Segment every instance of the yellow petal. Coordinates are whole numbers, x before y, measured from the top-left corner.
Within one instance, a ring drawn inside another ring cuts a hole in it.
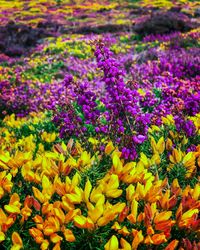
[[[195,157],[193,152],[190,152],[186,154],[183,159],[183,164],[187,167],[192,166],[190,165],[195,165]]]
[[[155,224],[162,222],[162,221],[166,221],[169,220],[170,216],[171,218],[172,212],[170,211],[165,211],[163,212],[162,212],[156,215],[154,219],[154,223],[157,223]]]
[[[17,206],[11,205],[5,205],[4,208],[6,211],[6,212],[16,214],[20,214],[20,210]]]
[[[93,210],[89,210],[88,212],[88,215],[92,220],[95,224],[96,223],[98,219],[102,216],[103,212],[104,212],[103,205],[98,205],[97,207],[97,204]]]
[[[40,248],[42,250],[48,250],[49,244],[48,240],[44,240],[41,245]]]
[[[106,244],[104,247],[105,250],[118,250],[119,248],[119,243],[117,238],[114,234]]]
[[[121,196],[121,195],[123,191],[124,190],[120,190],[117,189],[113,190],[109,190],[106,192],[106,196],[109,197],[116,198],[120,196]]]
[[[80,215],[76,215],[75,217],[74,215],[73,221],[74,219],[75,226],[79,227],[80,228],[84,228],[86,224],[87,219],[85,219],[87,218],[81,215],[79,216]]]
[[[162,154],[164,152],[165,148],[165,146],[164,137],[161,137],[158,142],[157,145],[157,149],[159,154]]]
[[[149,166],[149,162],[147,156],[142,152],[140,155],[140,159],[146,168]]]
[[[110,177],[110,179],[108,183],[109,189],[117,189],[119,185],[119,180],[117,175],[112,174]]]
[[[37,188],[33,187],[32,188],[33,192],[36,199],[37,199],[42,203],[44,203],[45,199],[44,200],[44,196]]]
[[[191,209],[189,210],[182,215],[181,219],[184,220],[185,220],[192,217],[194,214],[198,214],[199,212],[199,210],[197,209]]]
[[[0,231],[0,243],[5,240],[5,234],[4,233]]]
[[[43,174],[42,181],[42,185],[43,189],[44,189],[48,190],[51,184],[48,178],[49,177],[47,177],[44,175]]]
[[[92,186],[89,180],[87,180],[84,191],[83,196],[84,196],[84,200],[86,203],[89,199],[90,194],[92,187]]]

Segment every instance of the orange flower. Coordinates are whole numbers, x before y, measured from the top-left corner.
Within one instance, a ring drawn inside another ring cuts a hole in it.
[[[173,194],[177,196],[180,195],[181,195],[182,190],[181,189],[178,182],[178,179],[176,179],[178,178],[174,179],[171,185],[171,190]]]
[[[44,240],[43,234],[39,229],[35,228],[31,228],[30,230],[29,228],[29,234],[33,237],[36,242],[36,243],[41,244]]]
[[[13,232],[12,236],[12,240],[13,246],[12,245],[11,250],[21,250],[19,249],[23,248],[23,243],[20,236],[17,232]]]
[[[123,235],[124,237],[130,234],[130,233],[125,225],[124,227],[123,225],[123,228],[119,230],[118,229],[118,233]]]
[[[176,205],[177,199],[175,195],[173,195],[170,199],[170,190],[167,190],[163,196],[162,195],[159,201],[158,199],[158,202],[162,208],[166,210],[170,209]]]
[[[60,229],[60,223],[57,217],[54,216],[50,216],[44,221],[43,228],[44,235],[50,236],[52,234],[59,231]]]
[[[164,233],[159,233],[161,234],[154,234],[151,238],[153,242],[153,244],[158,245],[163,244],[161,243],[167,242],[167,241],[166,237]]]
[[[54,246],[52,250],[61,250],[60,246],[60,242],[58,242],[58,244],[57,242],[55,246]]]
[[[131,250],[132,249],[131,246],[125,239],[121,238],[120,240],[120,244],[123,250]]]
[[[112,142],[111,141],[106,145],[105,149],[105,153],[108,155],[115,149]]]
[[[143,242],[144,238],[144,237],[141,230],[139,231],[138,231],[134,229],[132,231],[134,238],[132,242],[132,249],[135,250],[138,248],[139,244]]]
[[[26,206],[21,209],[21,213],[22,217],[21,222],[22,223],[26,220],[27,220],[30,215],[31,217],[32,210],[33,209],[31,209],[27,206]]]
[[[50,239],[53,243],[57,243],[63,240],[63,238],[62,237],[55,233],[54,233],[50,235]]]
[[[3,233],[4,231],[4,233],[12,226],[16,219],[16,215],[10,214],[12,215],[7,216],[1,208],[0,209],[0,227]]]
[[[149,235],[153,235],[154,234],[154,230],[152,226],[148,226],[147,231],[148,236]]]
[[[145,217],[144,220],[146,226],[150,226],[153,220],[155,214],[157,210],[156,207],[156,203],[152,203],[151,206],[149,203],[145,205],[144,212]]]
[[[158,223],[155,225],[155,229],[161,231],[165,232],[165,234],[169,233],[171,230],[171,228],[176,222],[172,220],[166,220],[168,221],[163,221]]]
[[[172,153],[173,154],[169,156],[170,161],[174,164],[179,163],[182,161],[183,154],[180,149],[176,150],[178,149],[173,149]]]
[[[43,220],[41,216],[37,215],[33,218],[33,220],[36,224],[37,229],[42,230],[43,230]]]
[[[127,216],[129,211],[129,207],[127,205],[119,215],[118,220],[119,222],[123,222],[124,220]]]
[[[191,209],[186,212],[182,214],[178,213],[177,214],[178,226],[181,228],[189,228],[193,226],[194,224],[195,226],[195,221],[197,221],[199,210],[200,209]]]
[[[66,224],[73,220],[73,218],[77,215],[81,215],[81,210],[79,209],[74,209],[76,210],[71,210],[66,214],[65,218],[65,222]]]
[[[63,226],[62,229],[61,229],[64,235],[66,241],[70,242],[74,242],[75,241],[75,237],[72,231],[68,229]]]

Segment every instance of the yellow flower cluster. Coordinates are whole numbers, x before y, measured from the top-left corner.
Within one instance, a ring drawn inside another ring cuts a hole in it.
[[[171,232],[173,228],[200,235],[198,215],[200,206],[200,183],[196,184],[193,188],[189,185],[182,189],[176,177],[169,186],[168,178],[160,179],[159,173],[163,155],[166,149],[169,153],[169,164],[165,167],[168,171],[178,164],[184,166],[187,172],[185,178],[191,178],[200,166],[200,144],[195,151],[187,153],[181,151],[180,147],[173,148],[173,138],[176,138],[175,134],[166,140],[162,136],[156,141],[151,133],[159,133],[161,129],[155,126],[151,127],[149,137],[152,153],[150,158],[142,152],[137,162],[126,162],[121,157],[121,152],[113,146],[111,141],[106,145],[104,155],[97,153],[93,155],[83,149],[80,144],[70,140],[66,146],[64,142],[54,145],[50,151],[45,150],[42,141],[50,143],[56,140],[56,134],[44,132],[40,133],[41,141],[36,147],[36,136],[32,135],[17,140],[8,128],[19,128],[26,122],[28,118],[17,118],[10,116],[4,119],[6,126],[0,129],[0,200],[8,195],[9,199],[0,209],[0,242],[6,241],[7,232],[18,223],[23,227],[28,220],[35,224],[29,228],[29,235],[38,245],[38,249],[46,250],[52,245],[54,250],[61,249],[62,241],[71,242],[76,242],[76,230],[81,229],[93,232],[108,225],[112,231],[111,237],[105,245],[105,250],[130,249],[138,249],[139,245],[155,246],[166,243],[165,250],[175,249],[180,240],[171,238]],[[111,157],[110,165],[102,178],[97,179],[95,184],[89,177],[84,180],[84,173],[91,170],[94,165],[100,164],[102,157]],[[15,231],[12,234],[12,250],[23,249],[23,244],[19,232]],[[30,118],[32,124],[37,123],[42,114]],[[163,119],[164,123],[173,123],[173,118],[169,116]],[[22,194],[20,190],[25,186],[29,186],[28,194]],[[89,138],[90,143],[97,145],[99,141],[94,138]],[[33,156],[37,146],[38,152]],[[154,175],[153,169],[157,169]],[[14,188],[17,184],[18,189]]]

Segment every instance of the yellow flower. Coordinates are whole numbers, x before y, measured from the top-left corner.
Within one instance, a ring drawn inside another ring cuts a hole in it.
[[[95,145],[95,146],[99,144],[99,141],[94,138],[91,137],[87,140],[90,142],[94,145]]]
[[[121,195],[123,191],[119,189],[118,190],[119,184],[119,177],[117,175],[113,174],[111,175],[109,175],[105,176],[105,178],[101,180],[100,184],[102,187],[103,192],[105,195],[105,196],[113,198],[117,198],[117,197],[121,196]]]
[[[6,171],[2,171],[1,173],[0,171],[0,200],[3,196],[5,191],[10,192],[11,192],[11,190],[13,186],[13,184],[11,180],[12,179],[12,175],[10,173],[6,175]]]
[[[95,207],[92,203],[87,202],[89,203],[87,203],[88,211],[88,215],[92,220],[95,224],[96,223],[98,219],[102,216],[104,211],[104,207],[105,197],[102,195],[101,195],[96,203]]]
[[[19,195],[16,193],[15,193],[11,196],[9,204],[4,206],[4,207],[6,211],[7,212],[11,214],[20,214],[20,209],[21,205]]]
[[[41,193],[36,187],[32,187],[33,192],[35,197],[42,203],[43,203],[50,200],[51,197],[55,191],[54,188],[53,184],[49,181],[48,177],[44,175],[42,178],[42,187],[43,189]]]
[[[83,215],[76,215],[73,219],[75,226],[77,226],[79,228],[83,228],[92,229],[94,228],[94,224],[92,220],[88,217],[84,217]]]
[[[116,221],[111,228],[115,230],[116,231],[120,230],[121,228],[121,227],[117,221]]]
[[[162,120],[163,124],[170,126],[170,125],[174,125],[175,121],[174,123],[174,119],[172,115],[167,115],[166,117],[162,117]]]
[[[49,133],[47,133],[46,131],[42,133],[41,137],[43,141],[50,143],[55,141],[56,137],[57,136],[55,132],[51,133],[53,134]]]
[[[173,154],[169,156],[170,161],[175,164],[181,162],[183,154],[180,149],[176,150],[178,149],[173,149],[172,153]]]
[[[133,196],[135,192],[135,188],[131,183],[126,189],[126,197],[127,201],[131,202],[133,198]]]
[[[97,222],[98,226],[104,226],[116,218],[118,214],[122,212],[126,205],[125,203],[118,203],[114,205],[111,205],[111,204],[107,202],[104,206],[104,211],[102,217],[99,218]]]
[[[89,199],[90,193],[92,189],[92,186],[89,180],[88,179],[85,185],[85,188],[83,194],[83,200],[87,203]]]
[[[155,140],[151,135],[151,144],[153,151],[154,154],[159,153],[157,154],[162,154],[164,152],[165,148],[165,146],[164,137],[162,137],[158,140],[157,144]]]

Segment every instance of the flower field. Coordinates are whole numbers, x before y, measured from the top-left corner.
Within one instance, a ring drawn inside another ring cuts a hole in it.
[[[175,0],[90,1],[78,0],[14,0],[0,0],[0,249],[5,250],[67,250],[195,250],[200,249],[200,80],[200,5],[198,1]]]

